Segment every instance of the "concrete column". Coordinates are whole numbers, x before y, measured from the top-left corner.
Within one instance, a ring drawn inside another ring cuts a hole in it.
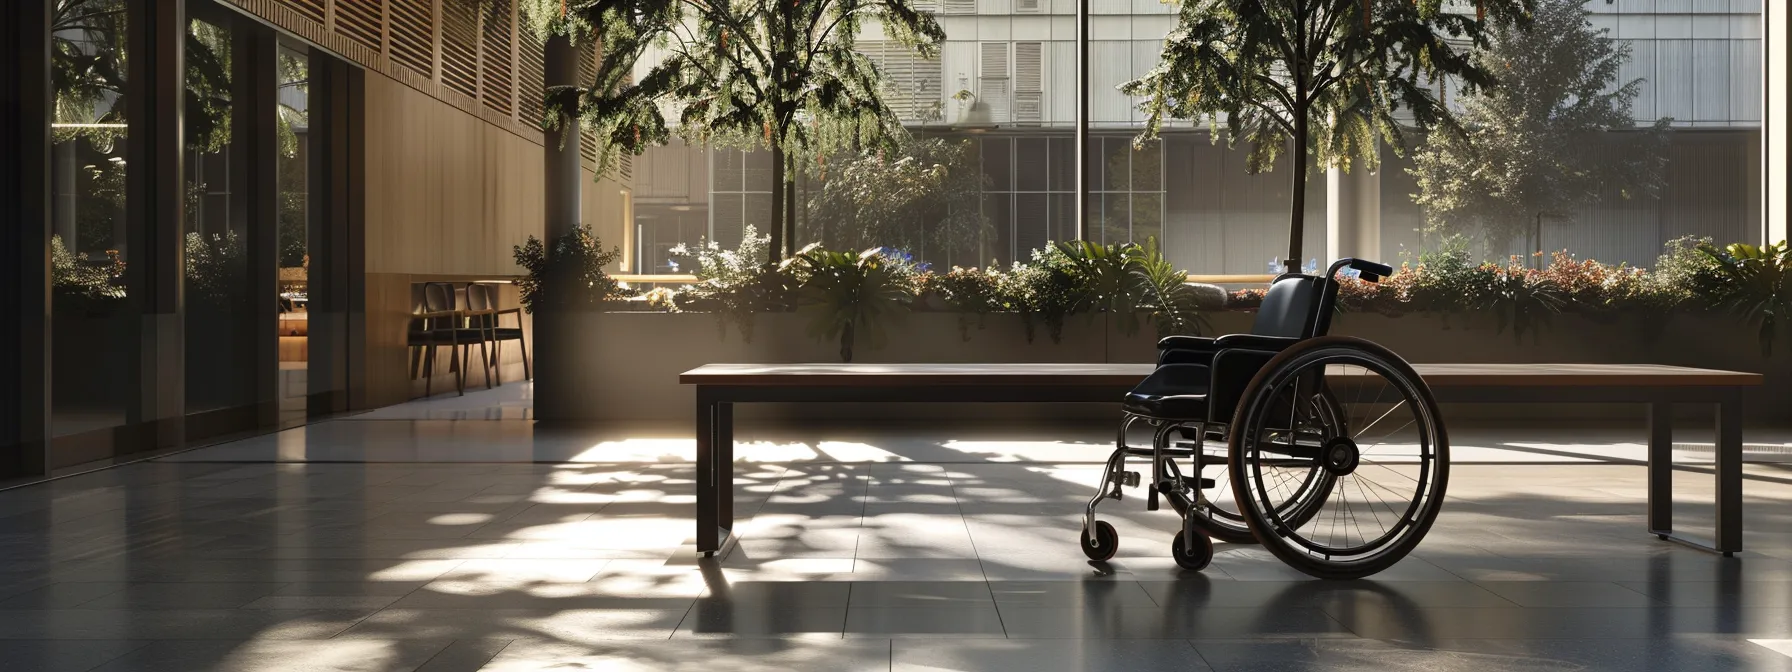
[[[1326,175],[1327,193],[1326,248],[1319,265],[1324,268],[1329,261],[1345,257],[1357,257],[1382,262],[1381,232],[1380,175],[1363,167],[1359,161],[1348,174],[1339,168],[1328,169]]]
[[[577,118],[562,117],[562,126],[565,131],[545,131],[544,171],[543,176],[545,204],[544,238],[550,241],[571,231],[580,224],[581,191],[584,183]],[[547,88],[579,85],[579,50],[568,36],[552,36],[545,45],[544,64],[545,84]]]
[[[571,362],[576,362],[579,348],[600,347],[591,334],[579,332],[562,310],[547,306],[537,308],[532,318],[536,413],[538,419],[551,420],[574,417],[587,400],[580,397],[578,380],[595,372],[568,369]],[[561,120],[564,131],[547,131],[545,136],[543,181],[544,189],[544,239],[549,242],[572,231],[581,224],[581,191],[584,185],[577,119],[563,116]],[[544,80],[547,88],[579,85],[579,50],[569,37],[553,36],[545,44]]]
[[[1762,170],[1763,178],[1764,242],[1776,242],[1788,239],[1788,218],[1792,213],[1788,207],[1788,193],[1792,189],[1792,167],[1787,164],[1792,157],[1788,150],[1788,140],[1792,135],[1788,107],[1792,100],[1788,93],[1788,70],[1792,70],[1787,39],[1792,36],[1787,20],[1792,11],[1785,3],[1768,2],[1762,4],[1767,33],[1763,47],[1767,53],[1763,66],[1764,90],[1762,115],[1764,148]]]

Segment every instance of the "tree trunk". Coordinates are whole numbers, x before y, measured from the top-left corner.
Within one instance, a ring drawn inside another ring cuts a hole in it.
[[[1288,258],[1283,261],[1287,272],[1297,272],[1301,269],[1304,237],[1304,214],[1306,194],[1308,152],[1307,141],[1308,131],[1306,115],[1303,110],[1295,114],[1293,142],[1292,188]]]
[[[797,244],[796,223],[796,186],[795,175],[790,175],[792,179],[788,180],[784,186],[786,192],[784,201],[786,233],[785,237],[786,243],[789,247],[788,255],[793,256],[798,248]]]
[[[784,211],[784,191],[782,187],[785,176],[784,152],[781,146],[774,142],[771,149],[773,165],[772,214],[771,225],[769,233],[768,263],[774,266],[778,265],[782,259],[785,244],[781,219]]]

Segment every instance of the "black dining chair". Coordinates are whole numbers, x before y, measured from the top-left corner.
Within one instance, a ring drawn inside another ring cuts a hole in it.
[[[474,283],[468,287],[468,303],[472,323],[484,329],[486,337],[492,342],[491,365],[494,376],[501,385],[501,370],[502,342],[515,340],[520,348],[526,381],[532,379],[532,371],[524,331],[520,308],[498,309],[497,287],[483,283]],[[505,327],[500,323],[503,315],[513,315],[516,319],[516,327]]]
[[[466,313],[457,308],[455,284],[444,282],[424,283],[423,303],[412,316],[412,323],[407,335],[407,343],[412,349],[412,378],[422,375],[426,379],[425,396],[432,396],[433,372],[438,347],[448,347],[451,355],[450,370],[455,376],[458,394],[464,395],[466,369],[462,364],[463,356],[474,342],[480,344],[483,362],[485,349],[479,330],[465,326]]]

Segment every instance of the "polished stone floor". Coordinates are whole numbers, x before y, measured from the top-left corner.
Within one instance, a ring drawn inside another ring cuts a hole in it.
[[[1077,522],[1103,454],[1104,431],[920,427],[742,429],[736,505],[740,542],[716,560],[699,560],[693,550],[691,440],[668,431],[539,430],[528,421],[528,387],[420,402],[0,493],[0,670],[932,670],[1493,670],[1792,670],[1792,469],[1784,436],[1750,432],[1745,554],[1726,560],[1644,534],[1645,495],[1637,432],[1614,429],[1452,432],[1459,451],[1445,511],[1417,553],[1369,582],[1311,582],[1254,547],[1225,546],[1207,572],[1181,573],[1167,556],[1176,518],[1128,500],[1103,510],[1122,533],[1119,558],[1091,566],[1076,548]],[[1710,527],[1709,438],[1688,435],[1675,452],[1692,466],[1676,475],[1678,527],[1694,532]]]

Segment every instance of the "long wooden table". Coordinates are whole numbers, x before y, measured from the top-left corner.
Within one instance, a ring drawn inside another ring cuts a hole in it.
[[[1746,389],[1763,384],[1761,374],[1654,365],[1612,364],[1414,364],[1440,403],[1640,403],[1648,406],[1648,527],[1657,536],[1730,556],[1742,547],[1742,451],[1741,400]],[[1152,364],[710,364],[680,374],[679,383],[695,387],[697,454],[697,550],[711,556],[728,542],[733,521],[733,405],[740,403],[791,402],[865,402],[1028,403],[1061,402],[1115,403],[1154,369]],[[1712,404],[1717,412],[1715,541],[1709,545],[1675,535],[1672,523],[1672,448],[1673,408],[1678,404]]]

